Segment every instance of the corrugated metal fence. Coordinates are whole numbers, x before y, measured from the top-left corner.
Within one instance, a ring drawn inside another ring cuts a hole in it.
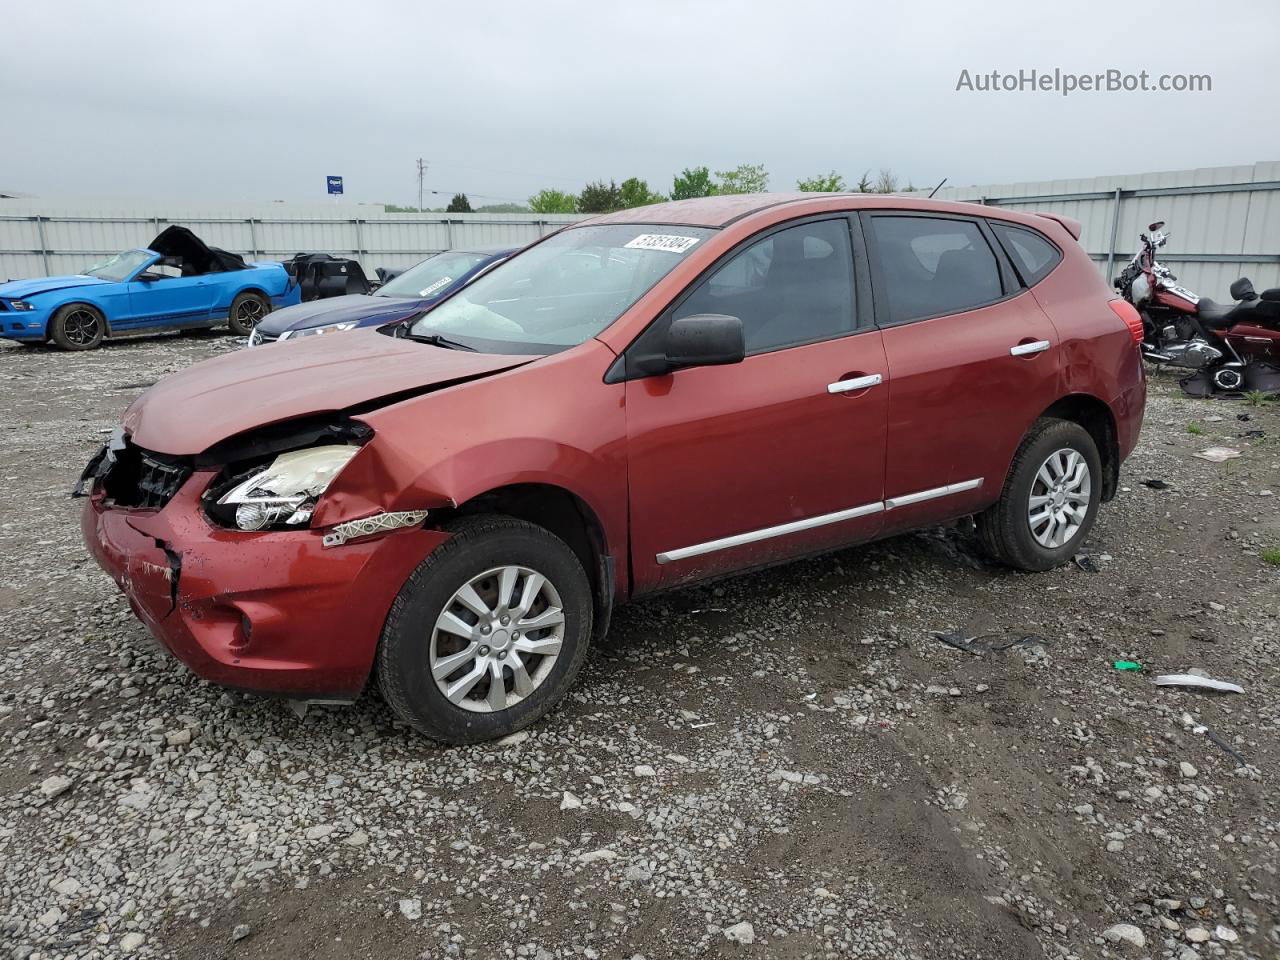
[[[1109,281],[1138,249],[1138,234],[1154,221],[1165,220],[1172,237],[1159,256],[1174,270],[1182,284],[1202,295],[1228,302],[1230,282],[1243,275],[1251,277],[1257,290],[1280,285],[1280,161],[1236,167],[1222,167],[1088,179],[948,188],[939,191],[938,198],[971,201],[1029,211],[1047,211],[1072,217],[1083,222],[1081,242]]]
[[[301,250],[357,257],[370,275],[377,266],[405,267],[432,253],[463,246],[521,245],[580,217],[572,215],[442,214],[388,214],[378,205],[267,204],[218,208],[183,205],[137,204],[110,209],[102,204],[22,200],[0,200],[0,279],[79,272],[96,260],[129,247],[144,246],[165,226],[176,222],[190,227],[207,242],[254,259],[284,259]],[[1203,295],[1226,301],[1229,284],[1240,275],[1250,276],[1259,290],[1280,285],[1280,162],[1076,180],[943,188],[940,198],[1059,213],[1083,222],[1082,242],[1108,279],[1136,252],[1138,233],[1151,221],[1165,219],[1172,236],[1162,255],[1186,286]]]
[[[78,273],[96,261],[124,249],[146,246],[163,228],[175,223],[189,227],[210,245],[244,255],[247,259],[285,259],[302,250],[357,258],[371,277],[376,266],[405,267],[442,250],[471,247],[524,245],[578,217],[570,215],[471,214],[387,214],[378,207],[299,208],[285,205],[224,210],[159,208],[144,210],[89,212],[83,207],[41,205],[32,200],[0,201],[0,279]]]

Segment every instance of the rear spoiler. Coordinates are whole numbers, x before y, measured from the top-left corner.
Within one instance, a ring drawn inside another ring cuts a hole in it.
[[[1058,222],[1074,239],[1078,241],[1080,237],[1082,229],[1082,224],[1079,220],[1054,213],[1044,212],[1036,212],[1035,215],[1040,216]]]

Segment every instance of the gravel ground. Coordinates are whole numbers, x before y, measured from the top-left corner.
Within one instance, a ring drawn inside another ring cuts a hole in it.
[[[1171,378],[1154,381],[1143,439],[1088,546],[1097,572],[1071,565],[1034,577],[982,566],[954,530],[900,538],[625,607],[563,707],[530,730],[495,744],[445,749],[400,728],[377,699],[299,714],[284,701],[235,697],[199,681],[157,650],[110,580],[86,557],[68,488],[128,402],[156,378],[236,345],[229,337],[152,337],[77,356],[4,345],[0,354],[0,958],[136,957],[505,958],[829,957],[833,958],[1254,957],[1280,956],[1280,798],[1275,785],[1280,755],[1280,570],[1262,557],[1280,542],[1279,404],[1185,400]],[[1192,669],[1244,685],[1244,696],[1154,687],[1151,675]],[[1023,642],[998,652],[964,653],[931,636],[946,630]],[[1241,458],[1215,465],[1192,455],[1214,444],[1240,449]],[[1118,658],[1142,662],[1141,674],[1114,670]]]

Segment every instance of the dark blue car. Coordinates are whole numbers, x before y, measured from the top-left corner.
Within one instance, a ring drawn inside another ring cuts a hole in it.
[[[421,262],[390,280],[372,294],[343,296],[305,302],[273,312],[254,328],[249,341],[251,346],[390,323],[407,318],[431,306],[520,249],[515,247],[479,247],[474,249],[445,251]]]

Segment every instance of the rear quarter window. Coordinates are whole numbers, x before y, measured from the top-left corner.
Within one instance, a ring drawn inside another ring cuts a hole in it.
[[[989,225],[1017,270],[1024,285],[1029,287],[1037,283],[1053,270],[1062,259],[1062,252],[1045,237],[1033,230],[989,220]]]

